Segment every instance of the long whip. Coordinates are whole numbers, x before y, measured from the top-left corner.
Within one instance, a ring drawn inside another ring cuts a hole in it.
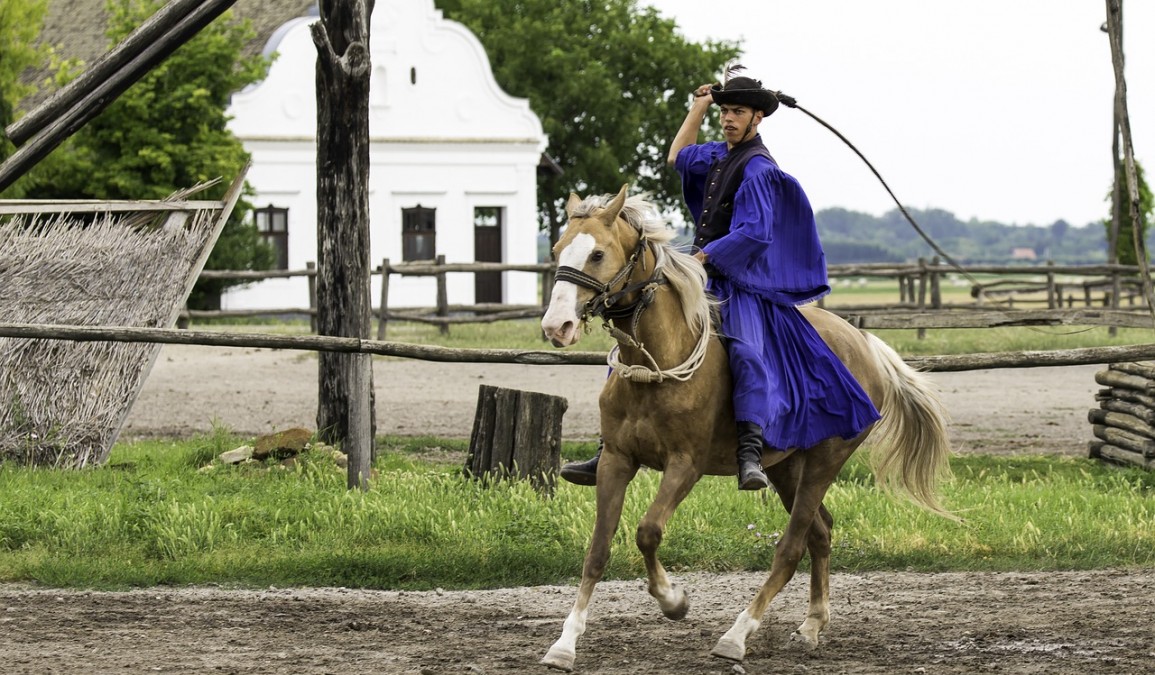
[[[897,198],[889,186],[878,171],[859,149],[840,132],[831,125],[810,111],[798,104],[795,98],[781,92],[774,92],[775,96],[782,105],[801,111],[837,136],[841,140],[861,159],[878,179],[905,218],[926,243],[944,260],[953,267],[974,285],[979,285],[978,281],[938,245],[917,223]]]

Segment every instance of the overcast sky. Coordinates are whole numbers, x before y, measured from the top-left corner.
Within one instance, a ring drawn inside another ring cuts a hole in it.
[[[906,207],[946,209],[960,218],[1046,226],[1061,218],[1078,227],[1106,217],[1111,179],[1111,131],[1114,82],[1108,38],[1100,29],[1105,20],[1105,0],[747,0],[735,4],[684,0],[639,0],[675,20],[686,38],[741,40],[747,72],[771,89],[783,91],[843,133],[869,159]],[[880,215],[895,206],[867,166],[835,136],[798,110],[781,108],[760,127],[765,141],[784,169],[799,179],[817,210],[836,206]],[[1136,159],[1155,177],[1155,1],[1124,0],[1126,80]],[[670,120],[671,135],[681,120]],[[687,93],[700,83],[686,82]]]

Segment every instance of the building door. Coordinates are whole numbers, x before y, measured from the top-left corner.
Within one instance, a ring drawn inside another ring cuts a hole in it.
[[[474,241],[476,262],[502,262],[503,209],[499,207],[474,207]],[[503,299],[502,273],[495,271],[475,272],[475,303],[502,303]]]

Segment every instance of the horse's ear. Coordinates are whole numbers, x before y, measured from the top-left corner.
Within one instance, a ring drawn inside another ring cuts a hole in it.
[[[618,216],[624,205],[629,185],[628,183],[623,185],[620,191],[614,198],[598,216],[601,221],[608,226],[612,226]]]
[[[575,193],[571,192],[565,207],[567,216],[571,216],[581,201],[580,197]]]

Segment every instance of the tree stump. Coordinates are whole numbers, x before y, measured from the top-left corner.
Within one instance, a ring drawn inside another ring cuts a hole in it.
[[[540,393],[507,389],[485,385],[480,385],[477,405],[469,452],[464,469],[466,475],[473,477],[507,477],[528,478],[537,490],[552,493],[560,463],[562,419],[569,402],[564,398]]]

